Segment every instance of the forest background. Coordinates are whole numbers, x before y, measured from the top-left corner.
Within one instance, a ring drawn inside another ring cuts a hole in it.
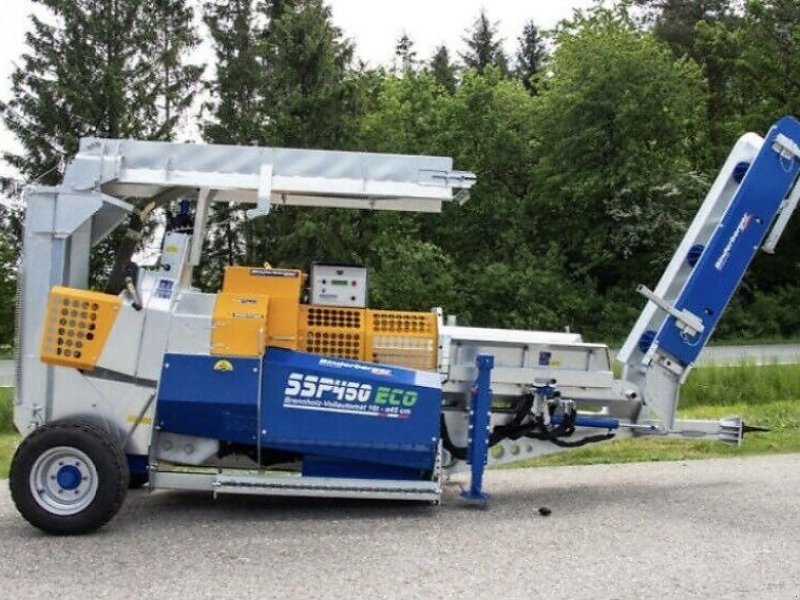
[[[215,206],[196,285],[216,291],[225,265],[240,264],[308,268],[313,261],[359,263],[370,267],[371,306],[417,310],[440,306],[468,325],[581,331],[588,340],[619,343],[644,303],[634,290],[638,282],[653,287],[736,139],[747,130],[763,133],[783,114],[800,115],[800,2],[793,0],[634,0],[600,3],[543,32],[532,19],[521,27],[515,53],[507,55],[489,11],[478,14],[459,48],[439,47],[433,56],[418,56],[411,31],[397,40],[394,64],[373,68],[360,61],[323,0],[36,0],[48,16],[32,16],[25,51],[12,76],[13,99],[0,105],[0,115],[23,151],[3,156],[20,174],[20,179],[3,179],[3,193],[13,201],[0,211],[0,344],[11,344],[23,218],[21,191],[25,183],[57,184],[81,136],[186,141],[188,122],[203,142],[453,156],[456,169],[475,171],[479,179],[466,205],[445,207],[441,216],[278,207],[267,217],[247,222],[243,206]],[[759,255],[717,331],[717,339],[787,339],[800,337],[800,221],[789,226],[775,256]],[[92,285],[102,290],[120,240],[112,237],[95,250]],[[206,38],[215,50],[213,64],[196,64],[197,47]],[[142,224],[144,234],[160,229],[151,222]],[[142,248],[154,244],[145,234]]]

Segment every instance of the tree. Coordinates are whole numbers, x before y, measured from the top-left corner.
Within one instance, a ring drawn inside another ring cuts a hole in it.
[[[262,136],[261,129],[264,117],[258,91],[262,85],[263,63],[260,59],[252,0],[216,0],[205,3],[203,20],[208,29],[215,54],[215,77],[206,84],[210,99],[203,106],[210,117],[203,125],[203,137],[207,142],[225,144],[257,144]]]
[[[503,40],[497,37],[497,23],[493,23],[489,20],[485,11],[481,10],[480,14],[473,24],[472,29],[467,31],[468,36],[462,38],[467,46],[467,51],[460,56],[466,67],[482,72],[489,67],[495,67],[504,75],[508,74],[508,60],[502,48]]]
[[[440,45],[436,50],[429,64],[428,69],[436,82],[450,93],[454,93],[457,85],[457,66],[451,62],[449,52],[446,46]]]
[[[205,84],[210,98],[203,106],[209,117],[202,125],[202,137],[209,143],[240,145],[263,144],[266,107],[262,95],[264,71],[263,42],[258,41],[264,29],[259,26],[252,0],[213,0],[205,3],[203,20],[208,29],[215,54],[215,77]],[[245,236],[251,233],[251,228],[245,223],[243,209],[226,204],[213,204],[210,208],[206,237],[200,265],[195,271],[195,282],[201,289],[214,290],[220,289],[225,266],[239,263],[247,253],[247,242]]]
[[[698,146],[703,144],[705,84],[697,66],[692,61],[677,58],[649,33],[639,30],[624,11],[597,10],[580,15],[557,36],[557,48],[550,66],[553,75],[538,98],[535,127],[539,159],[536,169],[539,210],[547,216],[547,224],[559,237],[559,244],[566,255],[571,269],[596,281],[599,293],[607,293],[615,287],[632,290],[635,283],[653,280],[653,271],[665,263],[696,207],[706,183],[697,181],[694,164]]]
[[[193,105],[204,66],[187,63],[188,55],[201,43],[194,27],[194,10],[183,0],[150,0],[143,3],[141,19],[143,49],[150,60],[146,62],[151,73],[138,82],[140,87],[133,94],[153,99],[142,106],[150,122],[159,126],[148,136],[152,139],[172,139],[180,127],[180,119],[187,116]]]
[[[264,54],[265,66],[262,95],[267,104],[266,112],[265,137],[269,144],[311,148],[342,148],[351,145],[356,129],[354,116],[360,109],[359,89],[352,70],[353,44],[343,38],[341,30],[332,23],[331,9],[320,0],[296,0],[291,11],[287,10],[278,18],[272,18],[266,26]]]
[[[395,46],[395,57],[394,72],[400,74],[406,74],[415,72],[418,62],[413,40],[404,32],[398,40]]]
[[[24,148],[21,155],[5,154],[4,158],[17,169],[26,181],[55,184],[61,180],[66,159],[77,151],[79,139],[84,136],[113,138],[170,139],[175,135],[179,119],[191,105],[202,68],[188,64],[188,55],[198,43],[192,24],[193,13],[186,0],[35,0],[52,13],[48,19],[31,16],[32,29],[26,36],[28,48],[12,75],[12,101],[0,106],[5,123]],[[94,251],[91,272],[93,286],[107,275],[114,255],[121,257],[134,247],[121,235],[101,243]],[[136,216],[132,218],[132,227],[141,229],[144,225]]]
[[[5,234],[0,237],[0,345],[11,345],[14,341],[15,318],[16,304],[17,299],[16,290],[18,263],[20,255],[21,224],[19,207],[4,203],[0,205],[0,229]],[[8,182],[3,182],[3,191],[8,187]]]
[[[548,55],[545,41],[535,23],[531,20],[525,24],[522,35],[518,40],[519,45],[516,56],[515,77],[519,79],[530,93],[535,95],[537,92],[538,80],[541,76],[541,72]]]
[[[696,59],[697,24],[701,22],[712,23],[726,20],[732,16],[734,7],[734,0],[634,0],[634,4],[641,6],[646,10],[645,21],[653,26],[653,31],[656,36],[670,45],[677,56],[688,55]]]
[[[199,67],[186,64],[187,55],[198,42],[191,25],[192,12],[184,0],[131,0],[127,2],[92,0],[35,0],[52,12],[52,19],[31,18],[33,29],[25,36],[29,48],[12,74],[12,101],[0,105],[6,125],[24,147],[21,155],[3,155],[26,179],[52,184],[61,180],[64,160],[76,152],[79,138],[84,136],[168,139],[174,134],[179,116],[191,103],[200,72]]]
[[[206,3],[206,18],[217,50],[218,80],[211,85],[219,91],[219,98],[211,104],[212,120],[204,127],[204,136],[210,141],[310,148],[345,148],[354,147],[359,113],[363,110],[362,74],[353,67],[353,46],[332,22],[330,8],[320,0],[267,0],[258,3],[238,0],[230,3],[218,1]],[[268,217],[251,221],[245,220],[240,207],[216,207],[211,219],[210,235],[206,241],[209,259],[199,271],[200,284],[213,288],[219,284],[222,266],[233,263],[256,264],[269,260],[272,264],[306,268],[315,260],[354,260],[353,251],[347,244],[357,237],[353,223],[359,217],[339,211],[275,206]]]
[[[800,115],[800,4],[793,0],[754,0],[748,4],[739,35],[741,42],[741,57],[737,64],[740,88],[748,95],[749,102],[742,102],[744,128],[764,132],[778,117],[789,114]]]
[[[727,126],[730,114],[736,110],[734,100],[730,93],[732,79],[736,77],[737,69],[734,62],[739,52],[738,42],[732,33],[738,26],[740,19],[737,0],[636,0],[635,4],[643,6],[647,9],[646,22],[650,25],[655,36],[668,44],[677,58],[687,57],[695,61],[701,68],[708,84],[707,111],[709,146],[707,167],[715,170],[727,154],[732,134]]]

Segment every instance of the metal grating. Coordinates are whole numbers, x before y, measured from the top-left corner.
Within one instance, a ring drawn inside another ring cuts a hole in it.
[[[389,311],[369,311],[371,320],[371,329],[376,334],[383,333],[408,334],[435,335],[436,329],[436,319],[432,313],[420,313]]]
[[[326,307],[302,305],[300,309],[299,328],[300,347],[308,352],[340,358],[369,361],[421,370],[432,370],[436,368],[438,336],[436,316],[432,313],[369,310],[340,307]]]
[[[372,349],[371,360],[374,362],[402,366],[409,368],[424,370],[429,370],[435,367],[436,354],[434,341],[430,339],[388,336],[374,336],[372,340]]]
[[[308,352],[340,358],[347,358],[357,360],[362,359],[362,346],[360,334],[327,332],[317,332],[311,331],[306,334],[305,348]]]
[[[54,287],[50,294],[45,319],[45,323],[41,346],[41,359],[49,363],[85,369],[90,369],[94,367],[102,351],[122,301],[118,297],[94,292],[60,287]]]
[[[298,332],[301,347],[307,352],[340,358],[359,360],[364,360],[364,328],[363,309],[356,309],[332,307],[321,307],[301,305]]]
[[[396,365],[414,369],[431,370],[436,369],[438,336],[436,316],[432,313],[367,310],[367,348],[366,357],[373,362]]]
[[[363,310],[332,307],[306,307],[306,322],[309,327],[328,327],[354,329],[360,329],[362,326],[362,316]]]

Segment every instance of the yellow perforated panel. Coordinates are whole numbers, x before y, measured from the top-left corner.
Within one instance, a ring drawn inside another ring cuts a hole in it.
[[[301,348],[308,352],[340,358],[347,358],[357,360],[364,360],[364,309],[358,309],[301,305],[298,330]]]
[[[308,352],[341,358],[370,361],[416,369],[431,370],[436,369],[437,351],[437,317],[432,313],[369,310],[353,308],[301,305],[298,329],[301,348]]]
[[[422,370],[432,370],[436,368],[438,335],[436,316],[432,313],[367,310],[366,359],[375,362],[395,365]]]
[[[45,322],[40,351],[41,360],[48,363],[90,370],[94,368],[101,354],[122,302],[117,296],[56,286],[50,292],[45,318]]]

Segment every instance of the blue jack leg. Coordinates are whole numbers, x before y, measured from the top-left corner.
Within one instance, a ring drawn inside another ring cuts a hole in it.
[[[469,501],[484,504],[488,502],[490,496],[482,491],[483,477],[487,460],[489,447],[489,430],[492,394],[491,387],[491,374],[494,364],[494,357],[490,355],[479,355],[476,360],[478,375],[475,387],[471,394],[470,423],[467,458],[468,462],[471,466],[471,477],[469,490],[462,490],[461,497]]]

